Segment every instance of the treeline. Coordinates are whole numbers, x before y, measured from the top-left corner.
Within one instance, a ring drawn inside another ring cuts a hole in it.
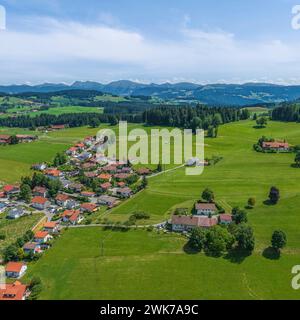
[[[211,107],[199,105],[195,107],[186,106],[184,107],[156,107],[143,112],[143,121],[149,125],[157,125],[196,129],[199,128],[207,130],[210,126],[217,127],[221,124],[247,119],[251,116],[247,109],[240,109],[224,107]]]
[[[68,114],[57,115],[44,114],[34,117],[27,116],[23,116],[4,118],[0,118],[0,126],[7,127],[33,128],[42,127],[46,127],[52,125],[67,124],[71,127],[77,127],[89,125],[94,126],[96,120],[97,124],[104,123],[108,123],[112,125],[116,125],[120,119],[121,120],[126,121],[134,123],[138,123],[142,122],[142,115],[130,114],[115,115],[111,114],[87,113],[72,113]]]
[[[282,105],[276,108],[272,111],[272,120],[284,121],[293,122],[300,122],[300,104],[298,103],[289,104],[287,103],[283,103]]]

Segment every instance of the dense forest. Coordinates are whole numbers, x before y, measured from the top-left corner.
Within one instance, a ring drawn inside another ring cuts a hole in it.
[[[129,122],[138,123],[142,122],[142,116],[133,114],[125,114],[121,116],[119,115],[106,114],[90,113],[71,113],[67,114],[63,114],[58,116],[47,114],[42,114],[36,117],[22,116],[11,118],[0,118],[0,126],[9,127],[32,128],[43,127],[53,125],[63,124],[67,124],[71,127],[77,127],[89,125],[95,127],[99,126],[101,122],[102,123],[109,123],[112,125],[116,125],[119,120],[125,120]]]
[[[143,121],[149,125],[158,125],[193,129],[200,128],[207,130],[210,126],[217,127],[221,124],[232,122],[249,118],[251,113],[246,109],[240,109],[224,107],[209,107],[201,105],[195,107],[188,107],[188,106],[179,108],[177,107],[157,107],[144,111],[143,116]]]
[[[300,122],[300,104],[298,103],[291,103],[293,104],[288,103],[284,103],[280,106],[276,108],[272,111],[272,120],[286,121],[291,122]]]

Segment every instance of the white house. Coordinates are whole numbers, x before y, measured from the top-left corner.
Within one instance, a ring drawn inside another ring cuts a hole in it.
[[[217,208],[215,204],[213,203],[198,203],[195,205],[196,215],[203,215],[207,216],[215,214],[217,212]]]
[[[24,215],[25,213],[23,208],[19,207],[18,208],[14,208],[9,211],[7,217],[9,219],[17,219]]]
[[[11,278],[18,278],[22,277],[25,273],[27,269],[27,267],[24,263],[20,262],[9,262],[6,266],[5,271],[6,277]]]

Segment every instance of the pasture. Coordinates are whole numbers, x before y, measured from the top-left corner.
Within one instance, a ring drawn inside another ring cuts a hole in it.
[[[178,235],[134,230],[127,232],[104,231],[99,228],[72,229],[67,231],[44,256],[40,261],[30,267],[27,278],[39,274],[45,285],[41,299],[283,299],[300,299],[300,293],[291,288],[291,270],[294,265],[299,264],[300,244],[300,217],[299,213],[300,201],[300,169],[293,168],[294,154],[267,154],[255,152],[252,147],[262,135],[285,140],[295,145],[300,143],[300,125],[295,123],[270,122],[265,129],[254,129],[254,121],[243,121],[220,126],[218,139],[206,139],[206,156],[218,155],[224,158],[217,165],[206,168],[201,176],[186,176],[183,168],[151,178],[147,190],[143,191],[113,210],[109,215],[109,220],[124,221],[135,211],[143,211],[151,215],[151,223],[165,221],[176,207],[190,207],[200,196],[204,188],[209,187],[215,192],[216,200],[227,209],[236,206],[245,207],[249,197],[256,197],[256,207],[248,211],[249,223],[254,229],[256,244],[253,255],[248,257],[230,256],[219,258],[208,257],[203,254],[188,254],[184,249],[186,239]],[[267,250],[272,232],[279,228],[287,233],[288,243],[279,260],[269,255]],[[277,186],[282,194],[279,203],[274,206],[264,204],[271,186]],[[104,239],[104,252],[102,256],[101,247]]]

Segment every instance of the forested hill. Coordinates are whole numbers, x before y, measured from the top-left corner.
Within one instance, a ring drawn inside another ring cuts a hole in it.
[[[300,122],[300,102],[296,102],[294,103],[285,103],[276,108],[272,111],[272,119],[275,120],[291,122]]]
[[[76,82],[70,85],[64,84],[54,84],[48,83],[34,86],[20,85],[0,86],[0,92],[12,94],[17,94],[30,92],[41,93],[45,93],[62,91],[79,90],[81,91],[88,90],[107,93],[124,97],[142,97],[140,96],[166,100],[174,102],[198,102],[209,105],[216,105],[239,106],[252,105],[262,103],[277,103],[289,101],[293,101],[300,98],[300,86],[295,85],[291,86],[287,86],[262,83],[232,84],[218,84],[202,85],[191,83],[182,83],[172,84],[168,83],[160,84],[146,84],[138,83],[126,80],[122,80],[104,84],[93,82]]]
[[[150,125],[155,125],[168,126],[194,129],[201,128],[207,130],[210,126],[217,127],[222,124],[250,118],[250,112],[246,109],[226,108],[216,107],[196,106],[198,107],[183,107],[179,108],[169,107],[157,107],[143,112],[143,121]]]

